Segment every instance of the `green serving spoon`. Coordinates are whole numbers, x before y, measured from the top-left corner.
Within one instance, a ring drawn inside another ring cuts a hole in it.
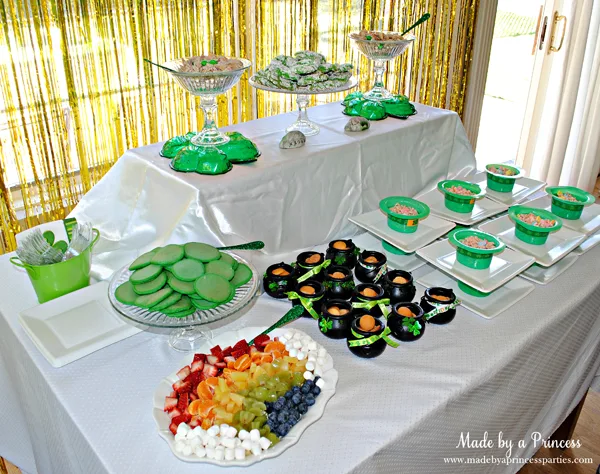
[[[296,305],[290,310],[280,319],[275,323],[267,329],[258,335],[265,335],[280,327],[281,327],[297,319],[302,315],[304,311],[304,307],[301,305]],[[248,344],[251,346],[254,342],[254,337]]]
[[[431,15],[428,13],[426,13],[407,29],[403,32],[402,31],[401,36],[403,36],[411,30],[415,28],[429,19]]]
[[[236,245],[231,246],[217,247],[218,250],[258,250],[263,249],[265,245],[263,241],[253,241],[248,243]]]
[[[150,64],[165,70],[174,73],[178,73],[178,71],[172,69],[160,64],[154,62],[148,59],[144,58],[144,61]]]

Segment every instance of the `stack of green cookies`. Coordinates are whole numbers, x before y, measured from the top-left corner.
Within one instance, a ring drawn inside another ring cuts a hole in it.
[[[198,310],[208,310],[227,303],[233,299],[237,288],[247,283],[252,277],[252,271],[247,265],[241,264],[230,255],[204,243],[192,242],[183,245],[170,244],[164,247],[154,249],[140,256],[128,267],[132,273],[128,281],[120,285],[115,292],[115,298],[123,304],[136,306],[152,311],[158,311],[170,317],[184,318]]]

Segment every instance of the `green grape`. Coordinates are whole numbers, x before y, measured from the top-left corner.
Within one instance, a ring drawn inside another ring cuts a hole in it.
[[[270,432],[266,436],[267,440],[268,439],[272,442],[272,446],[276,445],[279,441],[279,439],[275,434]]]
[[[268,390],[264,387],[260,387],[254,390],[254,398],[259,401],[265,401],[267,397],[268,393]]]
[[[249,396],[250,397],[246,397],[243,402],[243,407],[244,409],[248,409],[253,406],[254,400]]]
[[[294,373],[293,377],[292,378],[292,385],[296,386],[300,386],[303,385],[304,381],[304,377],[302,373]]]
[[[281,393],[286,394],[284,393],[288,391],[288,385],[282,382],[278,382],[276,386],[276,389],[278,393]]]
[[[277,369],[281,364],[282,363],[281,359],[274,359],[271,364],[272,364],[273,367]]]
[[[254,413],[247,411],[241,411],[240,414],[240,420],[241,424],[246,425],[246,426],[253,421],[256,416]]]
[[[279,398],[278,394],[274,391],[269,391],[266,402],[267,401],[270,402],[274,402]]]
[[[241,411],[237,411],[233,416],[233,424],[240,423],[240,415]]]
[[[261,436],[266,437],[270,432],[270,428],[269,426],[265,424],[259,431]]]
[[[253,407],[249,409],[249,412],[252,413],[257,416],[261,416],[264,412],[264,411],[258,408],[254,407]]]
[[[264,374],[262,375],[261,375],[257,378],[258,382],[261,386],[265,385],[270,379],[269,375],[265,374]]]
[[[271,379],[276,383],[282,382],[281,381],[281,380],[279,376],[280,375],[276,375]]]
[[[250,426],[252,430],[253,429],[258,429],[259,431],[262,426],[262,424],[261,423],[257,421],[253,421]]]
[[[283,371],[279,373],[279,377],[280,381],[285,382],[289,382],[292,378],[292,374],[288,371]]]
[[[253,381],[252,381],[248,383],[248,390],[251,392],[253,390],[257,387],[257,384]]]
[[[254,402],[253,407],[257,408],[263,411],[266,411],[266,407],[267,408],[265,404],[259,401],[258,402]]]
[[[242,396],[247,397],[249,393],[249,390],[245,389],[238,391],[237,393]]]
[[[274,378],[270,378],[265,384],[268,389],[274,389],[277,383],[278,382],[273,379]]]

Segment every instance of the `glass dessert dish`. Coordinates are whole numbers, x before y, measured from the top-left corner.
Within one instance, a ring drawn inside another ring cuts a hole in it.
[[[392,100],[396,97],[384,87],[383,77],[386,69],[386,63],[403,53],[414,41],[416,37],[410,34],[405,35],[402,40],[386,40],[364,39],[359,38],[356,34],[350,34],[349,36],[358,51],[370,60],[374,62],[375,79],[373,88],[368,92],[363,95],[365,99],[373,101],[381,101]],[[394,33],[385,31],[381,33],[392,34]]]

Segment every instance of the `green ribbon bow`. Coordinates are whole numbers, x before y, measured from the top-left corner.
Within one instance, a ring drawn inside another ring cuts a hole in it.
[[[394,348],[398,347],[400,344],[388,337],[391,332],[390,328],[387,326],[381,334],[371,336],[367,338],[351,329],[352,335],[358,339],[354,340],[348,340],[348,345],[351,347],[358,347],[367,345],[371,345],[380,339],[384,339],[387,344]]]
[[[321,329],[322,332],[325,333],[329,330],[331,330],[333,325],[331,320],[326,318],[323,318],[319,323],[319,325]]]
[[[385,318],[387,319],[390,313],[389,309],[387,307],[390,303],[390,301],[387,297],[383,299],[370,301],[360,302],[353,302],[351,307],[356,308],[370,310],[375,306],[379,306]]]
[[[310,278],[315,275],[319,274],[321,270],[326,268],[331,264],[331,260],[327,259],[321,264],[314,267],[305,274],[298,278],[296,282],[300,283]],[[299,265],[303,268],[306,268],[301,265]]]
[[[423,316],[426,321],[437,315],[448,311],[455,308],[461,304],[461,302],[459,299],[455,299],[455,301],[449,304],[444,304],[429,302],[428,303],[435,308],[435,309],[427,313]]]
[[[316,298],[312,299],[306,298],[302,296],[295,292],[291,291],[286,293],[289,300],[293,300],[298,299],[307,312],[315,319],[319,317],[313,307],[313,302],[321,300],[323,296]]]

